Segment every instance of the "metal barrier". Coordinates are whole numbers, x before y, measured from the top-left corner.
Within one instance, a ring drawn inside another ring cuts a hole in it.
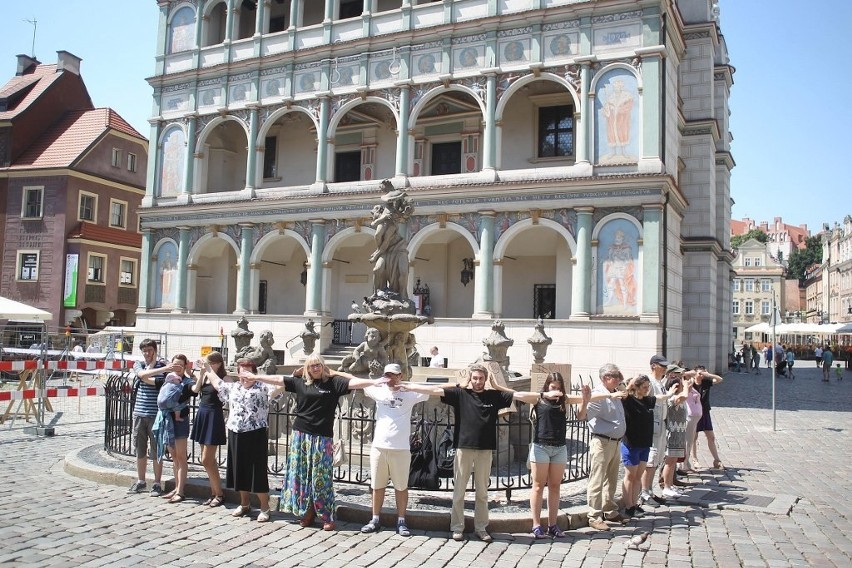
[[[368,487],[370,479],[369,452],[375,426],[374,403],[359,390],[339,401],[333,438],[343,440],[346,450],[346,463],[334,469],[334,480]],[[528,489],[533,485],[527,462],[531,432],[527,405],[517,403],[517,412],[509,412],[498,420],[497,429],[498,448],[494,453],[488,491],[504,491],[509,499],[513,490]],[[134,454],[132,442],[132,412],[135,395],[130,376],[124,375],[108,379],[105,389],[106,400],[104,449],[109,453],[130,456]],[[269,451],[268,474],[284,479],[287,475],[292,426],[295,419],[295,398],[288,393],[271,400],[269,416]],[[575,410],[571,406],[567,419],[568,462],[562,482],[567,483],[588,477],[589,471],[588,445],[590,435],[585,421],[576,419]],[[454,420],[452,409],[435,399],[416,405],[412,413],[412,433],[424,422],[431,427],[431,440],[436,451],[444,429],[453,428]],[[188,443],[189,463],[200,465],[200,448],[190,439]],[[451,478],[442,478],[437,491],[453,491],[453,483]],[[219,465],[224,467],[226,451],[222,445],[218,458]],[[190,407],[190,418],[194,420],[197,406],[193,397]]]

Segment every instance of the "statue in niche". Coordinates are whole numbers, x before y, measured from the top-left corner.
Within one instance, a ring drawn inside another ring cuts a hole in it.
[[[249,348],[250,342],[254,335],[254,333],[248,329],[248,321],[243,315],[237,322],[237,328],[233,329],[230,334],[234,341],[235,345],[235,355],[234,362]]]
[[[507,369],[509,365],[509,358],[507,354],[508,348],[513,345],[514,340],[508,338],[505,334],[505,326],[501,320],[496,320],[492,325],[492,333],[485,339],[482,342],[488,351],[483,357],[483,361],[493,361],[498,363],[502,368]]]
[[[305,324],[305,329],[300,333],[300,337],[303,343],[303,350],[306,356],[313,353],[317,339],[320,339],[320,333],[315,330],[315,322],[313,319],[309,319]]]
[[[383,371],[384,367],[388,362],[388,356],[387,352],[382,344],[381,336],[378,330],[374,328],[369,328],[366,332],[364,341],[354,349],[352,353],[344,358],[339,369],[341,371],[356,374],[361,374],[368,373],[372,375],[379,376]]]

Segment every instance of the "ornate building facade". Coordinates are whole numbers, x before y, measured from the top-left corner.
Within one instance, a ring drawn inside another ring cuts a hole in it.
[[[422,353],[435,343],[454,367],[478,358],[493,319],[501,318],[520,346],[541,316],[553,340],[548,359],[570,363],[583,375],[610,361],[640,372],[653,352],[717,366],[725,365],[731,330],[730,177],[729,93],[733,76],[715,6],[707,0],[621,2],[617,0],[325,0],[161,0],[151,133],[152,149],[142,213],[143,262],[137,325],[141,330],[217,334],[241,313],[281,337],[296,336],[307,314],[326,323],[347,319],[352,303],[371,293],[372,212],[385,177],[409,194],[416,211],[403,230],[410,256],[409,286],[437,322],[416,332]],[[519,370],[529,369],[532,353],[520,347],[509,353]],[[331,326],[322,325],[322,348],[332,343]]]

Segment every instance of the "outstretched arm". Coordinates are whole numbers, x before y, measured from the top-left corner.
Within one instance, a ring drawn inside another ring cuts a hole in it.
[[[422,383],[405,382],[398,385],[398,389],[401,391],[408,391],[431,396],[443,396],[444,392],[444,389],[455,385],[441,385]]]
[[[520,401],[529,404],[534,404],[540,399],[557,400],[564,395],[562,392],[557,390],[552,390],[545,392],[536,392],[514,391],[513,396],[514,400]]]

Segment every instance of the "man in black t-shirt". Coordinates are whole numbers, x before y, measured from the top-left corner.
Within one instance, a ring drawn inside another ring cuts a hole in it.
[[[489,517],[487,503],[487,492],[492,462],[492,452],[497,449],[496,424],[499,410],[509,407],[514,399],[530,393],[522,393],[503,388],[499,390],[485,389],[486,383],[490,378],[488,371],[484,366],[476,364],[470,367],[468,382],[465,387],[454,386],[424,385],[407,383],[403,388],[432,395],[441,395],[441,401],[453,408],[455,417],[454,432],[454,487],[450,526],[453,540],[460,541],[464,539],[464,498],[466,486],[473,472],[476,492],[474,522],[474,534],[483,542],[491,542],[492,538],[487,531]],[[490,385],[496,389],[493,378]]]

